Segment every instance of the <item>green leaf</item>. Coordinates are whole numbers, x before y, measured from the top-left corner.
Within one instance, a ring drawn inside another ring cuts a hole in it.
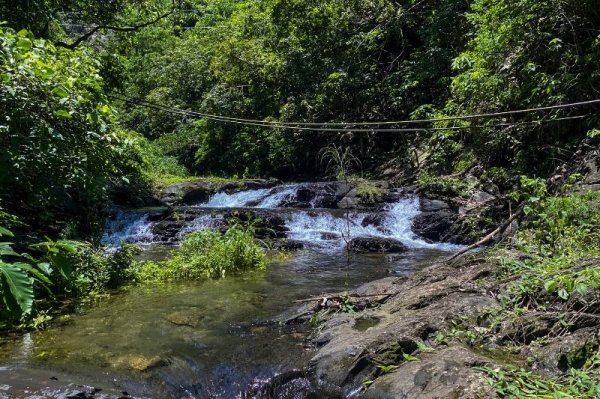
[[[408,354],[403,354],[403,356],[406,361],[411,362],[419,361],[419,359],[418,358]]]
[[[73,267],[72,263],[64,254],[60,253],[56,253],[49,256],[50,261],[54,267],[60,274],[65,280],[69,280],[71,276],[73,271]]]
[[[0,227],[0,236],[5,236],[14,237],[14,234],[9,230],[1,226]]]
[[[12,247],[12,244],[7,242],[1,242],[0,245],[0,255],[3,256],[20,256],[17,252],[16,253]]]
[[[560,289],[558,292],[558,295],[561,299],[566,300],[570,297],[569,296],[568,292],[564,289]]]
[[[0,262],[0,285],[4,302],[6,306],[12,315],[17,316],[30,313],[32,308],[34,296],[33,291],[33,281],[21,267],[11,264]]]
[[[51,285],[52,283],[46,275],[45,275],[39,270],[35,267],[31,265],[24,263],[15,263],[14,266],[16,266],[20,268],[25,271],[29,272],[34,278],[46,284]]]
[[[19,39],[17,43],[17,47],[21,49],[21,50],[28,51],[32,49],[33,45],[32,41],[26,38],[21,38],[23,39]]]
[[[549,280],[551,281],[547,281],[544,285],[545,290],[548,292],[553,292],[555,289],[557,285],[557,281],[553,280]]]
[[[56,116],[69,119],[73,117],[72,116],[67,110],[61,109],[54,112],[54,113]]]
[[[70,253],[76,253],[81,245],[79,242],[70,240],[61,240],[56,242],[56,246]]]
[[[69,93],[68,92],[64,87],[60,86],[52,90],[52,94],[62,98],[66,98],[69,97]]]

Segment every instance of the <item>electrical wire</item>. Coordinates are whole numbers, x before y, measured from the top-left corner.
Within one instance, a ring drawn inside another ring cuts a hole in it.
[[[325,122],[321,123],[309,122],[281,122],[239,118],[203,113],[192,111],[186,111],[207,119],[215,118],[222,121],[241,122],[249,124],[257,123],[263,125],[272,125],[276,127],[329,127],[342,126],[346,127],[353,126],[373,126],[396,125],[406,125],[432,123],[448,121],[467,120],[490,118],[496,118],[504,116],[514,115],[544,111],[548,111],[560,109],[580,107],[597,104],[600,104],[600,99],[591,100],[572,103],[541,107],[500,112],[461,116],[454,116],[439,118],[411,120],[373,122]],[[153,103],[143,100],[136,100],[123,96],[122,100],[128,100],[151,106],[162,106],[159,104]],[[352,131],[360,131],[357,128]],[[441,127],[440,130],[445,130]],[[327,130],[318,129],[323,131]]]
[[[582,119],[594,116],[593,114],[572,116],[559,118],[543,119],[532,121],[528,121],[482,125],[438,127],[393,128],[325,128],[300,126],[278,125],[250,120],[231,120],[231,118],[222,117],[214,115],[198,113],[198,112],[163,106],[155,103],[151,103],[143,101],[135,101],[131,99],[113,95],[109,95],[109,97],[120,100],[132,105],[144,107],[174,114],[213,121],[266,128],[305,131],[311,131],[341,133],[348,132],[387,133],[397,133],[420,132],[454,130],[481,129],[487,128],[538,124],[561,121]]]

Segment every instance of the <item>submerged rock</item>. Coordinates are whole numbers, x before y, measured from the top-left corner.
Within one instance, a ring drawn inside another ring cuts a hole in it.
[[[403,243],[398,240],[389,238],[371,237],[358,237],[353,239],[348,243],[348,247],[352,252],[359,253],[397,253],[406,252],[408,249]]]

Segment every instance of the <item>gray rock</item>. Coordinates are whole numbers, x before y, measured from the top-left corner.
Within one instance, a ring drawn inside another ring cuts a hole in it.
[[[447,210],[443,210],[435,213],[422,214],[417,216],[413,219],[412,229],[414,233],[428,240],[433,241],[440,242],[444,241],[454,223],[455,223],[458,217],[457,215]]]
[[[485,203],[494,200],[496,197],[484,191],[476,191],[472,196],[472,200],[473,200],[479,203]]]
[[[439,200],[424,198],[420,198],[420,210],[423,212],[435,212],[449,209],[450,207],[447,202]]]
[[[598,350],[600,346],[600,333],[594,328],[586,328],[567,335],[553,338],[545,346],[533,348],[534,366],[535,368],[547,371],[553,373],[565,372],[572,368],[580,368],[593,352]]]
[[[408,249],[403,243],[395,239],[374,237],[358,237],[351,240],[348,244],[349,249],[353,252],[358,253],[397,253],[406,252]]]
[[[485,384],[485,376],[481,371],[477,371],[474,367],[486,364],[488,360],[463,347],[456,346],[439,349],[435,353],[423,354],[419,361],[402,364],[400,368],[394,372],[378,377],[362,396],[366,399],[387,399],[406,398],[425,399],[458,398],[474,399],[493,396],[493,389]]]

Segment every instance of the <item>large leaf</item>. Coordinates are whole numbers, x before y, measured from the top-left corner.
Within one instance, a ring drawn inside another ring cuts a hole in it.
[[[9,311],[15,316],[19,316],[23,314],[27,314],[31,312],[34,297],[33,288],[33,281],[24,270],[16,265],[5,263],[0,261],[0,287],[3,300]]]
[[[0,242],[0,256],[21,256],[13,250],[12,245],[11,243],[5,242]]]
[[[14,235],[11,231],[1,226],[0,227],[0,236],[8,236],[13,237]]]

